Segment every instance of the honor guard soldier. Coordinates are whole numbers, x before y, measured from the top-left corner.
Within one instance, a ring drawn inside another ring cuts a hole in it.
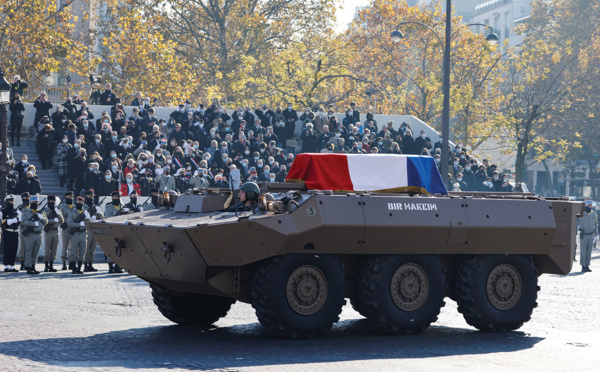
[[[14,207],[14,196],[9,194],[6,198],[6,205],[2,210],[2,230],[4,241],[4,250],[3,263],[5,267],[4,272],[18,272],[19,270],[14,267],[18,248],[20,219],[19,215]]]
[[[137,204],[137,201],[138,195],[136,191],[132,191],[130,195],[130,199],[129,203],[125,204],[124,208],[128,209],[131,213],[143,212],[145,210],[144,209],[141,205]]]
[[[127,213],[121,204],[120,191],[112,191],[111,196],[112,202],[106,205],[105,210],[105,217],[107,218],[116,216]],[[108,256],[107,261],[109,268],[109,273],[123,273],[123,272],[119,265],[115,264]]]
[[[44,261],[45,267],[44,272],[58,272],[53,266],[54,261],[56,258],[59,239],[59,234],[58,232],[59,226],[63,224],[65,220],[59,209],[56,205],[57,197],[53,195],[49,195],[47,205],[41,212],[47,217],[48,222],[44,228],[45,236],[45,242]]]
[[[582,272],[589,272],[593,271],[589,267],[591,260],[591,254],[593,243],[593,237],[598,233],[598,218],[596,213],[592,208],[593,204],[593,200],[585,200],[585,210],[582,216],[578,218],[578,222],[580,234],[580,263],[582,267]]]
[[[25,270],[24,257],[24,253],[26,242],[26,237],[22,235],[23,229],[24,231],[24,226],[21,224],[19,227],[20,237],[18,255],[19,260],[21,265],[20,270],[23,271]],[[17,212],[22,222],[22,212],[29,208],[30,196],[28,192],[21,193],[22,204],[17,208]]]
[[[88,234],[85,253],[84,260],[84,272],[95,272],[98,270],[92,266],[92,265],[97,247],[97,242],[92,234]],[[91,189],[85,192],[85,204],[83,208],[90,215],[89,220],[94,221],[104,218],[103,214],[100,207],[94,204],[94,191],[95,190]]]
[[[84,274],[81,270],[82,265],[87,243],[85,221],[90,221],[90,216],[87,210],[83,211],[84,199],[85,198],[78,196],[76,202],[75,207],[67,216],[67,226],[68,232],[71,236],[71,242],[69,262],[69,269],[71,269],[73,274]]]
[[[39,274],[39,271],[35,270],[35,267],[41,246],[42,234],[43,229],[48,221],[42,212],[38,210],[39,204],[39,198],[37,194],[30,197],[30,207],[24,210],[22,214],[22,224],[25,228],[23,231],[22,235],[26,236],[25,257],[24,263],[27,270],[27,274]]]
[[[71,238],[71,234],[68,233],[68,228],[66,222],[68,214],[72,211],[74,207],[73,203],[74,199],[74,193],[71,191],[65,193],[65,197],[64,202],[60,206],[60,211],[64,221],[60,226],[62,231],[61,233],[62,243],[61,257],[62,263],[62,270],[67,270],[67,262],[69,259],[69,249]]]

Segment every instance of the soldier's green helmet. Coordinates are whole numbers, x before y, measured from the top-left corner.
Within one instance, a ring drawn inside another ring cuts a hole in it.
[[[244,191],[246,194],[246,198],[250,200],[257,200],[259,197],[260,191],[259,187],[256,183],[252,182],[246,182],[241,185],[240,190]]]

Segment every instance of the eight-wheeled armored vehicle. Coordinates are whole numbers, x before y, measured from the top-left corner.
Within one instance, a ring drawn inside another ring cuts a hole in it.
[[[288,177],[291,182],[267,185],[254,211],[224,211],[234,193],[229,190],[198,190],[164,199],[166,206],[157,210],[120,216],[88,223],[88,227],[108,256],[126,270],[150,283],[155,304],[165,317],[179,324],[207,327],[226,315],[234,301],[251,303],[261,324],[284,337],[303,338],[326,333],[337,320],[347,297],[355,309],[383,331],[391,333],[413,333],[423,331],[436,320],[446,296],[455,300],[467,323],[481,330],[492,331],[516,330],[529,320],[536,303],[538,288],[537,279],[542,273],[567,274],[571,271],[576,235],[576,216],[583,212],[583,203],[569,201],[563,198],[542,198],[531,194],[447,193],[431,158],[392,155],[395,159],[383,156],[317,155],[298,155]]]

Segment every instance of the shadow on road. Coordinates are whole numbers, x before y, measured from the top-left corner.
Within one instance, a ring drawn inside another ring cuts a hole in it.
[[[543,339],[529,336],[521,332],[489,333],[467,329],[433,326],[422,334],[406,336],[390,336],[379,333],[364,319],[343,321],[336,324],[329,336],[310,340],[283,340],[272,335],[257,323],[210,329],[206,331],[178,326],[150,327],[98,334],[91,337],[38,339],[0,343],[0,353],[7,355],[57,366],[81,367],[145,368],[219,369],[252,366],[269,366],[287,364],[321,363],[383,359],[426,358],[459,355],[473,355],[503,352],[511,352],[531,348]]]

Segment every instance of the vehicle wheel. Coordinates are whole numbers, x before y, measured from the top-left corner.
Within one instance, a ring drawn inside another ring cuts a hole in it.
[[[153,299],[159,310],[165,317],[175,323],[186,326],[209,327],[219,319],[225,316],[232,306],[236,301],[232,298],[208,295],[203,295],[197,294],[181,297],[172,295],[151,284]]]
[[[275,257],[264,262],[258,269],[253,280],[252,289],[252,305],[261,324],[270,330],[282,336],[289,338],[310,338],[328,332],[332,325],[339,320],[339,315],[345,302],[346,285],[343,266],[334,256],[298,255]]]
[[[360,296],[361,290],[361,285],[363,285],[367,282],[363,279],[365,274],[365,267],[364,265],[358,270],[358,274],[353,281],[353,288],[352,295],[350,299],[350,302],[354,310],[361,314],[362,316],[367,317],[366,313],[364,309],[361,294]]]
[[[366,317],[386,332],[396,334],[410,334],[424,331],[432,323],[436,321],[441,308],[444,304],[446,285],[445,268],[436,256],[424,255],[383,255],[371,258],[365,265],[359,290],[359,294]]]
[[[537,292],[539,288],[537,284],[538,272],[530,256],[510,255],[481,255],[465,259],[459,268],[456,292],[458,296],[457,300],[459,312],[463,315],[468,324],[480,330],[487,331],[509,331],[519,329],[525,322],[529,321],[534,308],[537,307]]]

